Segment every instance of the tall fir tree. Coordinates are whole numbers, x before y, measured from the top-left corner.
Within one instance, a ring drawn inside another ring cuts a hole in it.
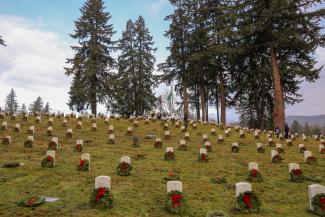
[[[27,108],[25,103],[23,103],[20,109],[20,113],[22,114],[26,114],[27,112]]]
[[[104,11],[105,9],[103,0],[87,0],[80,10],[81,12],[81,16],[75,23],[76,31],[70,36],[74,39],[78,40],[79,45],[71,47],[75,53],[74,59],[67,59],[67,63],[72,66],[65,68],[67,76],[73,75],[74,77],[69,93],[70,99],[68,104],[70,108],[79,111],[86,109],[90,106],[92,114],[97,115],[97,103],[109,103],[112,84],[113,70],[115,66],[115,61],[111,54],[115,49],[115,42],[111,39],[114,33],[112,24],[109,24],[111,17],[110,13]]]
[[[2,36],[0,36],[0,45],[6,46],[4,40],[3,41]]]
[[[49,102],[47,102],[44,107],[43,110],[44,113],[49,113],[51,109],[50,106]]]
[[[153,93],[153,89],[156,85],[155,76],[153,75],[155,60],[154,53],[157,49],[153,47],[154,43],[153,40],[142,16],[140,16],[134,24],[130,19],[127,23],[126,29],[123,34],[118,46],[121,51],[121,53],[118,59],[118,70],[115,94],[113,106],[113,112],[117,112],[126,115],[142,115],[151,111],[155,104],[156,98]]]
[[[43,101],[41,97],[39,96],[31,105],[30,103],[29,110],[30,112],[34,114],[37,113],[41,113],[43,110]]]
[[[18,103],[16,94],[13,88],[12,88],[10,92],[7,96],[5,102],[5,111],[12,115],[13,114],[18,111]]]
[[[296,133],[300,133],[298,134],[302,133],[303,128],[300,123],[296,120],[294,120],[291,125],[291,132]]]
[[[311,82],[316,80],[319,76],[320,68],[315,68],[316,61],[314,54],[317,47],[324,45],[324,37],[321,33],[320,18],[324,16],[325,12],[324,8],[316,9],[314,6],[321,2],[318,0],[298,0],[294,1],[272,0],[266,0],[262,1],[258,0],[237,0],[235,6],[238,19],[237,25],[234,29],[238,34],[238,52],[254,53],[267,56],[269,61],[270,73],[272,78],[274,106],[273,111],[273,123],[283,131],[285,126],[285,84],[290,78],[291,83],[290,88],[299,89],[298,85],[304,79]]]

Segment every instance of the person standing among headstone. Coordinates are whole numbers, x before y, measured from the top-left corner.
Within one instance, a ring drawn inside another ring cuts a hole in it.
[[[158,120],[161,120],[162,115],[160,114],[162,113],[158,112],[157,117]]]
[[[280,128],[279,127],[275,127],[275,129],[274,130],[277,137],[278,138],[279,138],[280,132]]]
[[[172,125],[174,125],[175,119],[175,117],[173,113],[171,117]]]
[[[184,117],[184,121],[185,131],[187,131],[188,123],[188,116],[185,112]]]
[[[285,125],[285,138],[288,139],[289,137],[289,133],[290,129],[287,123]]]

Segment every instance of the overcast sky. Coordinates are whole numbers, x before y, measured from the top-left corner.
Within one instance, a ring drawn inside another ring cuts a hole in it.
[[[69,46],[75,42],[68,35],[74,31],[74,22],[80,15],[79,9],[85,1],[77,0],[0,0],[0,33],[8,46],[0,48],[0,106],[4,106],[4,101],[11,88],[15,88],[20,106],[23,103],[29,104],[39,96],[43,98],[45,102],[49,102],[54,111],[68,111],[66,104],[68,100],[67,92],[70,86],[71,78],[64,75],[64,69],[66,58],[73,55]],[[105,5],[112,16],[111,20],[117,33],[113,38],[118,39],[128,19],[136,19],[140,14],[144,17],[154,39],[155,45],[158,49],[156,53],[158,63],[164,61],[168,54],[167,48],[169,41],[163,35],[169,24],[163,19],[173,11],[167,0],[106,0]],[[304,102],[287,108],[286,115],[308,115],[325,114],[325,99],[322,95],[325,91],[325,70],[323,70],[320,79],[314,84],[302,83],[300,92],[304,97]],[[316,55],[319,61],[319,65],[325,64],[325,49],[318,49]],[[227,116],[230,121],[235,121],[238,117],[232,109]],[[165,87],[160,87],[158,92],[162,93],[166,91]]]

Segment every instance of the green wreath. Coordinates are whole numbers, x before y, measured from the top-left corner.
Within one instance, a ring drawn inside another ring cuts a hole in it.
[[[175,160],[175,156],[174,152],[169,151],[170,152],[166,152],[164,155],[164,160],[166,161],[170,161]]]
[[[260,153],[265,153],[265,148],[263,147],[259,147],[258,149],[257,147],[257,152]]]
[[[53,168],[54,166],[54,158],[53,158],[50,156],[46,156],[41,162],[41,166],[45,168]]]
[[[77,152],[83,152],[83,145],[79,144],[76,144],[74,147],[74,151]]]
[[[253,170],[249,170],[248,173],[248,180],[252,182],[261,182],[262,180],[262,176],[260,172],[258,171],[260,170],[256,170],[252,169]]]
[[[289,174],[290,180],[291,181],[296,183],[300,183],[304,181],[305,179],[304,174],[303,176],[303,171],[299,169],[292,169]]]
[[[80,162],[77,166],[76,164],[76,170],[79,171],[85,171],[83,172],[89,171],[89,161],[84,159],[85,160],[80,160]],[[84,161],[83,163],[81,162]]]
[[[184,213],[186,209],[186,201],[182,192],[178,191],[172,191],[168,193],[167,194],[165,201],[165,208],[169,213],[176,214],[180,215]]]
[[[125,162],[122,162],[118,164],[117,169],[117,174],[121,176],[129,176],[132,169],[132,166],[129,164]]]
[[[277,148],[278,153],[284,153],[284,149],[279,147],[280,148]]]
[[[7,145],[9,145],[10,144],[9,139],[4,137],[3,139],[2,137],[2,144]]]
[[[41,197],[37,196],[35,196],[33,197],[25,198],[17,202],[17,203],[19,206],[28,207],[35,207],[40,205],[44,203],[45,201],[45,199]]]
[[[178,150],[183,151],[187,151],[188,150],[188,146],[185,144],[183,144],[179,146],[178,149]]]
[[[310,156],[306,159],[306,163],[312,165],[316,164],[317,162],[316,158],[314,156]]]
[[[273,155],[272,162],[273,163],[281,163],[282,161],[282,159],[280,155],[275,155],[274,157]]]
[[[198,161],[203,162],[208,162],[209,161],[208,156],[207,154],[202,153],[198,155]]]
[[[243,192],[245,193],[241,193],[236,199],[237,206],[240,211],[244,213],[256,213],[260,211],[261,203],[257,196],[252,192]],[[247,195],[250,199],[250,203],[249,207],[248,204],[245,203],[245,197],[247,197]]]
[[[48,150],[57,150],[57,143],[53,141],[51,141],[50,143],[49,141]]]
[[[89,203],[91,208],[104,209],[111,209],[113,206],[113,197],[109,189],[107,188],[99,188],[97,189],[93,189],[93,190],[90,197],[90,201]],[[101,189],[104,189],[105,191],[104,195],[100,198],[98,198],[98,194]]]
[[[231,149],[231,152],[234,153],[238,153],[239,151],[239,147],[235,146],[234,145]]]
[[[174,172],[168,172],[166,176],[163,177],[164,180],[169,181],[179,181],[180,179],[180,175],[178,173]]]
[[[32,148],[33,146],[33,141],[32,140],[28,140],[24,142],[24,147],[27,148]]]
[[[300,149],[300,153],[304,153],[304,151],[307,151],[306,147],[301,147]]]
[[[322,203],[325,203],[320,201],[325,201],[325,194],[323,193],[322,193],[315,195],[312,199],[312,201],[311,201],[314,213],[320,216],[325,216],[325,205]]]
[[[155,141],[154,146],[156,148],[162,148],[162,142],[160,141]]]

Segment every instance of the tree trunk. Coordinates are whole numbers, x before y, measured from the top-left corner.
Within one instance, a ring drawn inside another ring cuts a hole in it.
[[[221,124],[226,125],[226,98],[225,93],[224,80],[223,75],[224,74],[220,73],[220,78],[219,76],[220,84],[220,95],[221,111]]]
[[[200,100],[198,88],[198,85],[196,85],[195,88],[195,98],[196,114],[196,119],[197,121],[200,120],[201,115],[200,110]]]
[[[184,85],[183,90],[183,102],[184,110],[183,112],[185,117],[185,114],[188,119],[189,117],[189,112],[188,108],[189,110],[188,103],[188,96],[187,89]]]
[[[200,93],[201,105],[202,115],[201,120],[204,121],[205,121],[206,117],[206,111],[205,104],[206,106],[205,98],[205,94],[203,85],[200,85]]]
[[[207,101],[208,96],[206,94],[205,100],[206,98],[206,120],[208,123],[209,119],[209,108],[208,99]]]
[[[284,102],[283,91],[281,81],[281,77],[279,69],[277,57],[276,52],[273,46],[271,48],[271,57],[272,71],[274,90],[274,108],[273,119],[274,127],[279,127],[281,132],[284,133],[285,125],[285,107]]]
[[[92,99],[91,104],[91,111],[93,115],[97,116],[97,104],[96,97]]]
[[[216,97],[215,95],[216,99],[216,105],[217,119],[217,123],[220,124],[219,111],[219,96],[218,91],[219,93],[218,88],[217,86],[216,88]],[[218,79],[217,80],[218,82]]]

